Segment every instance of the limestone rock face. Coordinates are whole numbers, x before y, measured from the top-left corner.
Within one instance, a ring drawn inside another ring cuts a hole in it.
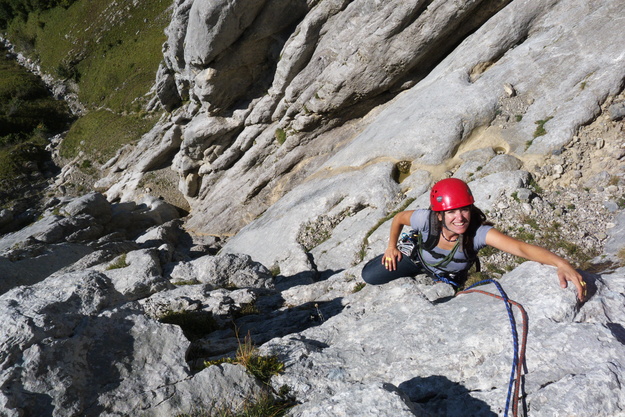
[[[303,404],[292,409],[291,416],[331,415],[331,410],[349,410],[358,404],[360,415],[354,408],[343,415],[374,416],[382,403],[390,404],[389,392],[398,389],[418,406],[413,415],[503,415],[512,363],[513,344],[509,319],[502,301],[480,293],[469,293],[430,301],[424,295],[432,284],[420,284],[418,280],[401,279],[382,286],[370,286],[342,299],[343,310],[317,327],[268,342],[263,347],[263,351],[277,354],[288,364],[285,373],[271,379],[274,386],[289,385]],[[528,415],[546,416],[561,412],[580,415],[619,415],[625,400],[617,382],[625,371],[622,361],[613,359],[625,354],[619,322],[623,318],[622,297],[623,269],[603,276],[586,277],[592,290],[606,295],[615,290],[622,295],[609,302],[601,296],[581,306],[576,305],[573,292],[559,289],[553,269],[528,262],[503,277],[501,284],[510,299],[522,304],[529,317],[526,360],[525,388]],[[518,309],[513,307],[520,339],[523,321]],[[499,295],[494,285],[488,284],[478,288]],[[605,394],[610,388],[620,392],[607,400]],[[364,389],[371,392],[368,399],[360,396]],[[581,389],[577,384],[595,381]],[[606,307],[605,315],[598,310]]]
[[[137,144],[123,148],[104,167],[106,174],[96,186],[106,192],[48,202],[41,218],[0,238],[0,408],[5,416],[165,416],[240,409],[246,403],[267,394],[294,404],[288,416],[378,416],[503,415],[506,404],[513,350],[511,323],[502,301],[477,292],[455,295],[450,287],[421,276],[399,279],[383,286],[362,286],[361,268],[388,245],[390,218],[399,210],[429,207],[428,191],[433,182],[448,176],[469,181],[478,206],[507,233],[553,244],[558,253],[586,267],[589,301],[578,303],[573,288],[560,289],[555,268],[486,254],[509,298],[524,305],[529,317],[520,407],[529,416],[577,415],[616,416],[624,411],[625,352],[623,171],[623,60],[622,1],[546,0],[395,1],[345,0],[176,0],[154,91],[167,113]],[[207,365],[235,356],[245,337],[258,347],[258,354],[277,358],[285,367],[265,385],[239,364]],[[190,209],[183,220],[177,208],[146,190],[145,178],[166,166],[172,169]],[[0,211],[0,227],[7,231],[14,220],[12,212]],[[520,334],[525,321],[515,308],[514,320]],[[480,288],[497,293],[494,283]]]
[[[0,332],[2,370],[0,376],[3,387],[0,402],[2,416],[77,416],[126,415],[169,416],[192,410],[198,403],[207,409],[221,410],[225,407],[238,407],[244,400],[262,395],[263,386],[240,365],[225,364],[204,369],[193,364],[187,355],[192,348],[188,327],[169,324],[172,312],[180,315],[202,313],[206,323],[214,323],[216,328],[206,327],[200,331],[207,334],[214,330],[228,327],[245,305],[253,305],[258,295],[272,286],[272,277],[266,269],[246,255],[226,255],[215,258],[206,251],[200,252],[176,220],[160,225],[171,213],[162,205],[154,205],[151,211],[144,205],[111,206],[101,194],[90,194],[70,201],[60,202],[55,209],[73,224],[74,219],[89,216],[91,223],[99,223],[108,234],[91,236],[73,244],[42,241],[34,236],[50,236],[58,233],[60,242],[74,235],[59,225],[59,215],[48,213],[36,223],[15,233],[0,237],[0,264],[1,276],[0,315],[4,323]],[[213,265],[204,274],[217,275],[212,285],[246,285],[246,289],[208,291],[193,275],[196,285],[177,288],[172,284],[178,280],[169,273],[181,265],[193,261],[202,266]],[[113,220],[123,212],[134,225],[130,228]]]
[[[371,228],[383,217],[412,198],[418,198],[432,182],[450,174],[471,182],[492,174],[522,170],[534,174],[540,158],[556,153],[573,143],[577,130],[597,117],[603,104],[619,93],[623,77],[622,50],[614,40],[624,29],[613,17],[621,9],[619,0],[601,2],[542,0],[529,5],[522,1],[396,1],[392,2],[267,0],[261,1],[176,2],[157,82],[171,90],[163,102],[172,115],[147,134],[135,149],[112,161],[106,177],[100,181],[109,199],[135,200],[144,192],[139,188],[143,174],[168,161],[179,177],[179,188],[190,204],[189,228],[199,233],[238,235],[232,250],[246,252],[265,265],[284,264],[281,259],[301,257],[296,235],[308,224],[318,222],[320,214],[331,211],[338,230],[347,230],[354,216],[342,216],[341,212],[357,213],[359,223]],[[277,245],[248,244],[279,223],[281,237]],[[187,101],[174,110],[178,96]],[[267,210],[279,201],[282,209]],[[399,175],[398,165],[409,167]],[[345,254],[351,262],[354,251]]]

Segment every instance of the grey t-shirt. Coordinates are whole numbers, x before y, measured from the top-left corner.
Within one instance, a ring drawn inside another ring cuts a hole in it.
[[[471,266],[472,262],[468,258],[460,246],[452,259],[447,265],[440,268],[429,266],[436,273],[456,273],[468,270]],[[419,209],[414,211],[410,220],[412,228],[420,233],[424,236],[427,236],[429,231],[429,220],[430,210],[424,209]],[[438,263],[452,252],[441,248],[437,246],[430,251],[422,250],[423,261],[430,265]],[[474,252],[476,253],[487,244],[485,241],[487,232],[493,227],[489,225],[479,226],[473,239]]]

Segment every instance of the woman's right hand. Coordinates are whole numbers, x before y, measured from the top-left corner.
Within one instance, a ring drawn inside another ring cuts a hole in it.
[[[393,271],[397,269],[397,263],[402,259],[402,253],[395,247],[390,247],[386,249],[382,258],[382,263],[388,271]]]

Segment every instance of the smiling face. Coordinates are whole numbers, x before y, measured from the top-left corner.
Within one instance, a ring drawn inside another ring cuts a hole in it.
[[[461,208],[450,210],[445,211],[441,213],[438,213],[439,220],[443,220],[443,225],[447,230],[451,232],[455,235],[464,234],[468,229],[470,223],[471,217],[471,206],[466,206]]]

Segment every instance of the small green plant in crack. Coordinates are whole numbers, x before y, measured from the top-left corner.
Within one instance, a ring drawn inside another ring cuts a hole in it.
[[[549,117],[543,120],[539,120],[535,122],[537,126],[534,132],[533,137],[536,138],[545,135],[547,132],[544,126],[547,122],[553,118],[552,116]]]
[[[527,140],[525,143],[525,150],[526,150],[532,145],[533,141],[533,139],[531,140]]]
[[[129,265],[126,260],[126,254],[122,254],[122,255],[115,259],[115,261],[108,265],[106,269],[109,270],[119,269],[127,267]]]
[[[528,186],[529,188],[533,189],[533,191],[537,194],[542,194],[544,190],[542,188],[535,179],[534,177],[531,177]]]
[[[195,279],[192,279],[188,280],[184,280],[173,282],[172,284],[176,286],[180,286],[195,285],[201,283],[197,280]]]
[[[52,210],[52,215],[61,217],[65,217],[66,216],[65,212],[61,211],[62,210],[58,207],[57,207]]]
[[[276,276],[280,275],[281,271],[280,266],[277,264],[276,264],[270,268],[270,272],[272,276],[272,277],[276,277]]]
[[[537,230],[541,229],[540,228],[540,227],[537,220],[527,215],[523,215],[525,216],[522,216],[521,221],[525,224],[529,225],[532,229]]]
[[[356,293],[362,290],[366,285],[364,282],[360,282],[356,284],[352,290],[352,293]]]
[[[252,303],[247,303],[241,304],[241,307],[238,313],[239,318],[240,317],[250,315],[255,315],[260,313],[260,311],[255,302],[250,302]]]
[[[281,128],[277,128],[275,132],[275,137],[280,146],[281,145],[286,141],[287,136],[285,130]]]
[[[284,363],[280,362],[278,358],[272,355],[268,356],[259,355],[257,349],[253,344],[249,333],[241,343],[240,339],[235,358],[224,358],[217,360],[204,362],[205,367],[227,363],[243,365],[249,373],[257,378],[267,385],[271,377],[278,374],[284,370]]]

